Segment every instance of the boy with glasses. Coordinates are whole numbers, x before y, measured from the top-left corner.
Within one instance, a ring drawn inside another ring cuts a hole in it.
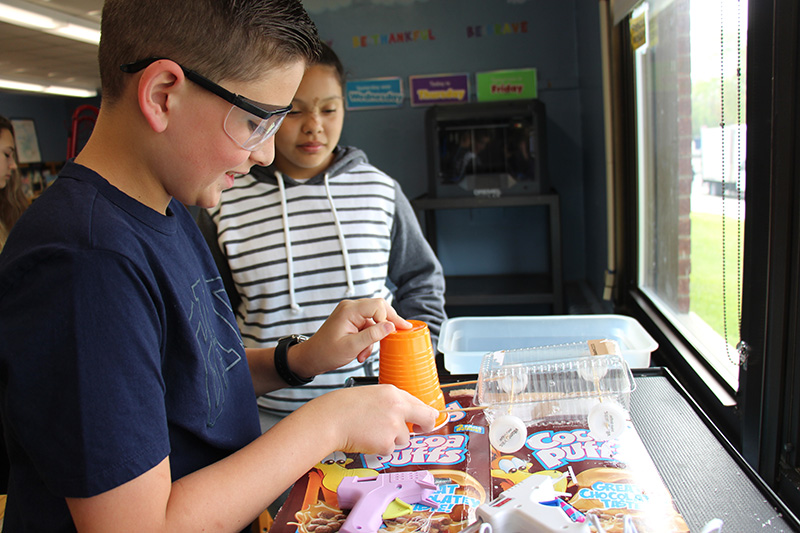
[[[314,400],[261,436],[255,399],[260,394],[367,357],[372,344],[396,328],[409,327],[382,299],[343,302],[313,337],[302,343],[295,337],[274,348],[245,350],[216,267],[194,221],[182,204],[211,207],[219,201],[220,193],[254,165],[272,161],[274,133],[319,45],[316,30],[297,0],[105,0],[99,56],[104,100],[91,140],[16,225],[0,258],[0,404],[11,466],[4,526],[13,531],[154,531],[243,530],[300,475],[333,450],[385,453],[408,442],[407,421],[429,431],[438,413],[395,387],[378,386],[339,390]]]
[[[385,298],[405,318],[426,322],[434,348],[445,316],[444,304],[445,281],[439,261],[423,235],[414,212],[399,183],[370,163],[363,150],[340,143],[345,120],[345,69],[335,51],[323,42],[320,59],[307,69],[292,102],[293,106],[275,137],[275,162],[268,167],[254,167],[230,189],[223,192],[218,205],[199,214],[198,223],[214,256],[236,315],[244,344],[248,347],[272,346],[279,339],[294,332],[310,334],[316,331],[338,302],[345,298]],[[258,398],[263,427],[272,424],[309,400],[343,386],[350,377],[376,376],[380,362],[378,344],[365,363],[352,362],[299,387],[282,388]]]

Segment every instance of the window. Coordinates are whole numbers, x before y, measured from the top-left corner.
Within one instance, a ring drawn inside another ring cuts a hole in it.
[[[621,140],[619,182],[622,186],[619,222],[624,242],[621,308],[640,319],[660,343],[658,364],[668,368],[764,480],[797,515],[800,508],[800,395],[796,389],[800,373],[800,148],[800,11],[796,0],[650,0],[630,9],[635,0],[617,0],[619,7],[615,57],[618,61],[615,130]],[[712,217],[700,217],[697,192],[719,209],[712,232],[703,227]],[[702,307],[700,293],[724,273],[725,285],[713,288],[710,305]],[[740,337],[746,345],[744,364],[740,367],[736,347]],[[709,277],[698,276],[707,269]]]
[[[740,338],[742,251],[744,231],[745,150],[746,144],[745,105],[745,70],[747,23],[747,4],[736,0],[649,0],[632,11],[630,26],[633,51],[637,141],[638,287],[700,353],[710,368],[732,392],[738,388],[739,355],[736,348]]]

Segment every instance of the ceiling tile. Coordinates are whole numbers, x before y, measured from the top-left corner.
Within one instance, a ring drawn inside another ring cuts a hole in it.
[[[100,82],[97,60],[97,46],[13,25],[0,22],[0,77],[33,83],[88,88],[99,88]],[[89,21],[93,24],[99,24],[103,0],[30,0],[26,3],[33,4]]]

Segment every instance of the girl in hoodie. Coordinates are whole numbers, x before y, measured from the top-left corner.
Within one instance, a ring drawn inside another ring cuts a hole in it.
[[[434,347],[444,316],[444,278],[441,266],[423,235],[413,210],[397,182],[368,162],[365,153],[354,147],[338,145],[344,122],[344,68],[331,47],[323,46],[322,58],[305,72],[289,113],[275,137],[276,158],[270,167],[252,167],[250,174],[236,180],[233,188],[223,191],[219,205],[200,214],[198,222],[214,254],[238,320],[245,347],[273,347],[279,339],[293,333],[313,334],[342,299],[380,297],[392,303],[402,317],[427,322]],[[377,375],[378,345],[364,364],[356,361],[337,370],[316,377],[311,383],[281,390],[259,398],[259,405],[275,420],[294,410],[305,402],[343,384],[348,377]]]

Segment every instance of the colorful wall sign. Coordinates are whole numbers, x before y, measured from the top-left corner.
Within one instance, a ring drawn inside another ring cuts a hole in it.
[[[402,106],[404,97],[402,80],[398,77],[388,77],[350,81],[346,82],[346,109],[351,110],[372,109]]]
[[[411,105],[416,106],[440,104],[465,103],[469,101],[469,74],[444,74],[443,75],[409,76],[409,88]]]
[[[478,38],[486,36],[502,36],[528,33],[528,20],[519,21],[475,26],[468,26],[466,29],[466,34],[468,38]]]
[[[537,97],[537,73],[535,68],[531,69],[526,69],[495,71],[476,73],[477,97],[478,101],[491,101],[525,99],[532,99]]]
[[[437,39],[431,28],[418,30],[366,35],[357,35],[352,37],[352,43],[354,48],[383,45],[410,43],[420,41],[433,41]]]

